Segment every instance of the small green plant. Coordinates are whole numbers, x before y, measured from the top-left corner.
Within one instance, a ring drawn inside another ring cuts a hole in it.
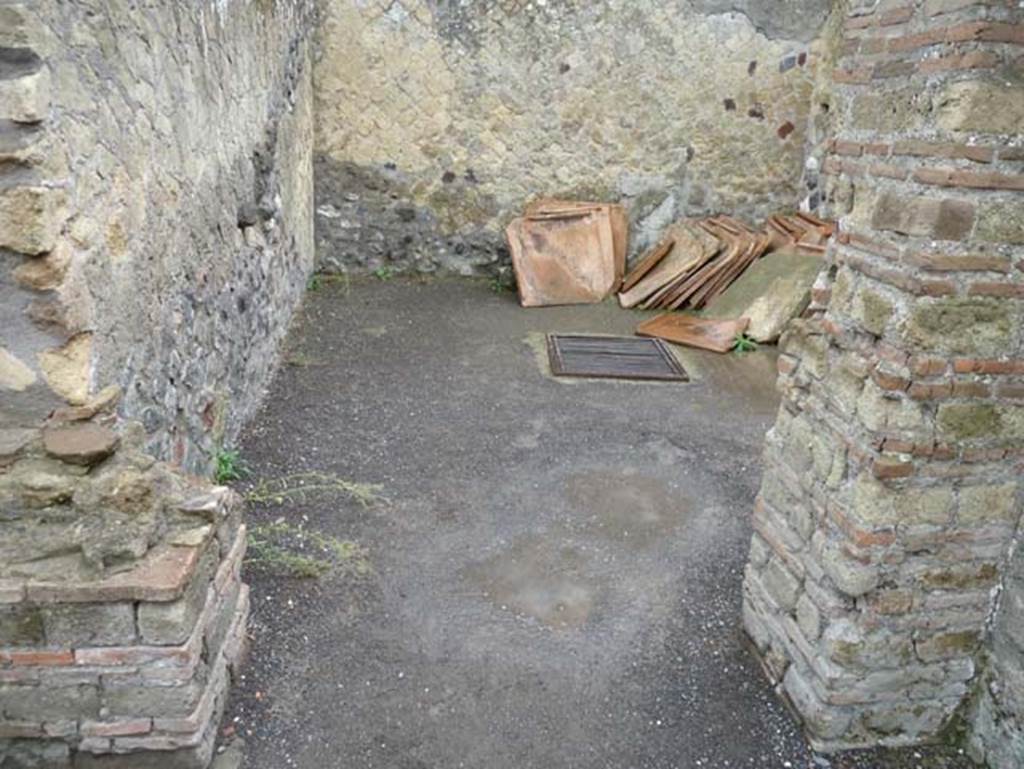
[[[370,573],[372,569],[367,550],[357,543],[349,540],[344,540],[280,520],[271,523],[255,525],[249,530],[246,562],[255,569],[275,575],[306,579],[318,578],[332,571],[339,571],[351,577],[361,577]]]
[[[244,462],[237,450],[220,449],[215,456],[215,462],[214,479],[221,484],[242,479],[248,472]]]
[[[758,343],[744,333],[740,333],[735,336],[733,351],[737,353],[743,353],[755,351],[758,349]]]
[[[315,292],[321,289],[325,283],[322,274],[316,273],[309,277],[307,284],[307,291]]]
[[[296,351],[287,354],[284,360],[285,365],[298,368],[302,368],[325,365],[323,361],[315,357],[300,351]]]
[[[380,493],[382,486],[375,484],[360,483],[346,480],[334,474],[312,471],[290,474],[277,478],[260,480],[246,495],[246,500],[255,504],[281,505],[287,502],[304,502],[318,495],[342,494],[352,498],[364,508],[376,503],[388,502]]]
[[[507,271],[503,269],[493,276],[489,283],[490,290],[497,294],[513,291],[515,289],[514,282],[511,275]]]
[[[382,281],[390,280],[394,275],[392,268],[386,266],[382,266],[374,270],[372,274],[378,279]]]

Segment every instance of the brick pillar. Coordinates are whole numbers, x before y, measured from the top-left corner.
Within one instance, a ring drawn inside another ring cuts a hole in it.
[[[764,479],[754,513],[755,532],[744,587],[744,621],[779,689],[794,705],[817,749],[912,743],[934,736],[950,721],[973,683],[976,655],[1021,512],[1020,483],[1024,422],[1024,146],[1023,11],[1013,2],[934,0],[893,2],[855,3],[847,18],[835,81],[835,135],[824,168],[841,229],[829,252],[829,274],[816,295],[828,302],[817,316],[794,325],[784,338],[779,372],[783,403],[765,448]]]

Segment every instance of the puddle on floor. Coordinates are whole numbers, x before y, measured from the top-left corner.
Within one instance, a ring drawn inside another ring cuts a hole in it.
[[[687,517],[692,505],[687,498],[671,490],[663,480],[639,474],[591,472],[571,475],[566,482],[566,493],[572,507],[584,515],[587,526],[594,532],[615,541],[636,547],[645,547],[655,543],[677,529]]]
[[[466,576],[483,590],[488,600],[498,608],[533,618],[553,628],[576,628],[585,623],[593,611],[596,600],[596,588],[582,574],[584,560],[579,551],[569,546],[560,546],[537,537],[528,537],[513,544],[511,548],[467,569]]]

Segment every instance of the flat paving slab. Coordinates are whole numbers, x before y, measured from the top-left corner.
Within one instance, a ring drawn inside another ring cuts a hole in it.
[[[679,356],[693,380],[687,384],[553,379],[546,370],[545,333],[628,334],[647,315],[604,305],[522,310],[511,293],[493,293],[483,281],[396,280],[329,284],[309,294],[264,407],[245,434],[240,451],[251,467],[248,487],[294,473],[327,472],[349,480],[380,484],[388,502],[364,507],[343,496],[314,494],[251,505],[248,522],[256,529],[283,522],[357,544],[366,568],[338,569],[313,580],[290,579],[249,569],[253,601],[252,656],[230,705],[228,730],[245,737],[246,768],[553,769],[739,767],[969,767],[956,750],[813,756],[748,649],[740,623],[740,590],[762,442],[777,409],[773,350],[734,356],[685,350]]]

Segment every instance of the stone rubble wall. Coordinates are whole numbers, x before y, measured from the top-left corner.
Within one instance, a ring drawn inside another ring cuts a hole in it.
[[[308,0],[202,0],[198,2],[120,3],[109,0],[0,0],[0,765],[7,769],[206,769],[231,677],[244,652],[248,593],[239,576],[246,543],[239,498],[188,473],[208,475],[215,452],[230,443],[259,401],[276,361],[277,349],[313,269],[311,28],[314,8]]]
[[[254,409],[273,368],[278,346],[312,269],[312,103],[308,35],[312,20],[311,0],[207,0],[185,3],[120,4],[107,0],[4,2],[0,2],[0,315],[0,427],[31,427],[61,403],[79,403],[111,383],[123,388],[122,413],[145,424],[150,451],[193,471],[206,471],[217,448],[230,442]]]
[[[724,211],[753,220],[819,196],[803,173],[808,147],[826,110],[815,100],[818,65],[829,52],[819,34],[830,10],[828,0],[663,3],[657,0],[579,0],[452,3],[435,0],[321,0],[316,70],[316,230],[319,268],[331,271],[405,271],[491,274],[508,263],[503,229],[531,198],[547,195],[626,202],[632,215],[634,253],[648,246],[676,217]]]
[[[993,619],[974,701],[968,715],[971,731],[968,745],[971,756],[995,769],[1013,769],[1024,766],[1024,553],[1018,532],[1014,553],[1004,576],[998,612]]]
[[[1024,149],[1024,16],[1017,2],[950,0],[851,2],[835,77],[834,135],[824,167],[830,208],[840,219],[840,231],[828,254],[830,272],[816,285],[813,317],[794,324],[782,340],[779,384],[784,399],[764,452],[764,477],[754,514],[754,533],[744,587],[744,620],[771,677],[800,714],[811,741],[820,749],[916,743],[941,736],[962,712],[979,682],[980,653],[1002,584],[1003,613],[995,624],[990,685],[980,708],[974,749],[995,767],[1020,766],[1021,750],[1020,558],[1007,565],[1021,519],[1021,472],[1024,455]]]
[[[0,454],[0,507],[4,534],[0,539],[0,765],[7,769],[66,769],[140,767],[205,769],[210,760],[230,681],[244,653],[249,594],[239,575],[246,544],[240,501],[232,491],[183,474],[144,453],[145,430],[137,423],[117,423],[115,390],[85,406],[60,410],[40,429],[22,430],[20,444]]]

